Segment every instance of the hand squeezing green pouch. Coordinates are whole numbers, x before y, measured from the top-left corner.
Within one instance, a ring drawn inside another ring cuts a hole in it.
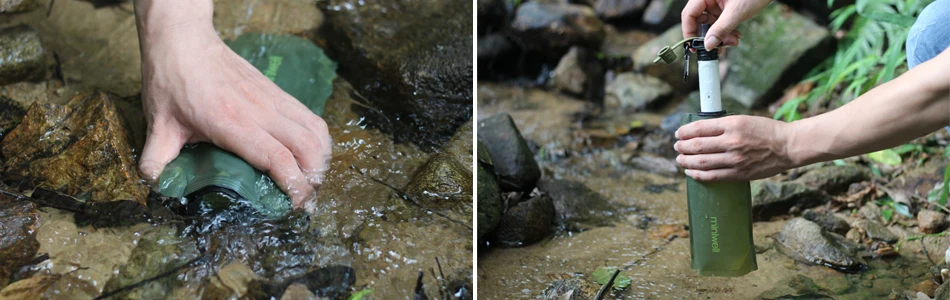
[[[194,203],[213,209],[244,206],[269,218],[280,217],[291,209],[290,198],[278,188],[271,178],[235,155],[208,143],[199,143],[185,146],[178,157],[164,168],[159,181],[159,192],[169,197],[185,197]],[[286,92],[300,101],[315,114],[322,116],[325,104],[332,91],[332,82],[336,76],[336,63],[327,57],[322,50],[309,41],[294,36],[254,34],[246,34],[226,44],[234,51],[249,62]]]

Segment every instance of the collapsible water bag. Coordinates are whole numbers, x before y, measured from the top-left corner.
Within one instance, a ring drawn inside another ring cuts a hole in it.
[[[164,168],[159,180],[159,192],[169,197],[184,197],[194,204],[209,209],[248,208],[269,218],[279,217],[291,210],[291,202],[288,196],[282,192],[269,176],[258,170],[236,155],[208,143],[185,145],[178,157]],[[323,51],[311,42],[294,36],[253,34],[244,35],[226,44],[234,51],[249,62],[286,92],[296,98],[315,114],[322,116],[325,104],[332,92],[332,82],[336,76],[336,63],[327,57]]]
[[[756,256],[753,242],[750,181],[733,181],[699,182],[687,177],[687,190],[691,256],[691,266],[702,276],[724,276],[729,277],[742,276],[757,269]],[[716,113],[685,114],[682,120],[683,125],[699,120],[725,116],[725,111]]]

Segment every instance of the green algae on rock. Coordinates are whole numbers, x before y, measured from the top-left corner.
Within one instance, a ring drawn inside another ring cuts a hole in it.
[[[114,103],[116,96],[101,92],[77,96],[71,99],[67,105],[33,103],[22,122],[0,142],[0,154],[5,160],[3,164],[4,175],[10,179],[29,179],[39,187],[62,192],[84,201],[103,202],[119,200],[132,200],[144,205],[149,189],[142,183],[129,141],[128,131],[122,122]]]
[[[10,27],[0,29],[0,84],[7,84],[22,81],[29,81],[41,79],[46,76],[46,63],[45,50],[39,35],[36,30],[27,25],[17,25]]]
[[[486,147],[479,142],[478,151],[478,160],[477,184],[478,189],[477,202],[478,200],[477,208],[478,220],[477,239],[480,241],[498,225],[503,211],[501,193],[496,176],[491,168],[490,158],[487,153]]]
[[[472,174],[464,168],[462,164],[445,154],[436,154],[415,174],[405,189],[406,193],[414,197],[427,207],[433,209],[450,209],[466,203],[471,203],[472,195]]]

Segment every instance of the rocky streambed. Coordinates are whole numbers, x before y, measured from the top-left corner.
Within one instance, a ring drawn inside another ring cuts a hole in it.
[[[946,299],[949,288],[945,252],[950,244],[946,231],[948,209],[932,199],[944,179],[950,135],[941,131],[919,139],[901,149],[896,162],[883,163],[878,157],[862,156],[798,168],[752,184],[753,236],[759,269],[739,278],[701,277],[691,269],[685,176],[675,162],[674,136],[683,114],[699,110],[696,76],[683,80],[683,61],[670,65],[651,63],[659,49],[683,39],[678,15],[685,1],[479,1],[477,110],[478,142],[478,273],[479,296],[488,299],[591,299],[610,279],[611,270],[621,270],[606,299]],[[739,28],[745,37],[738,47],[725,49],[720,58],[724,108],[731,112],[771,117],[769,109],[802,87],[791,87],[824,57],[833,53],[835,38],[826,28],[828,9],[796,1],[775,2]],[[688,73],[696,74],[694,62]],[[804,115],[820,113],[809,109]]]
[[[333,139],[333,157],[314,215],[296,211],[277,219],[263,219],[231,210],[199,215],[182,206],[182,202],[150,191],[137,172],[136,156],[141,149],[145,130],[141,111],[139,51],[130,1],[98,2],[37,0],[0,13],[0,50],[6,59],[0,65],[0,116],[0,267],[0,299],[90,299],[99,297],[129,299],[235,298],[336,299],[362,294],[365,299],[405,298],[420,295],[440,299],[472,299],[472,150],[471,95],[459,91],[471,90],[470,58],[471,41],[460,37],[472,32],[471,24],[459,23],[428,34],[423,23],[449,23],[436,13],[421,14],[412,7],[430,7],[431,1],[215,1],[215,26],[222,38],[231,39],[248,32],[298,35],[324,48],[341,68],[324,113]],[[449,64],[459,74],[395,79],[392,75],[405,71],[403,62],[432,59],[426,52],[448,46],[463,50],[442,54],[437,62],[413,64],[415,74],[438,73]],[[356,14],[364,20],[373,18],[416,19],[421,26],[394,29],[362,26],[347,17]],[[371,67],[377,79],[357,75]],[[405,43],[398,49],[391,49],[393,39]],[[347,52],[359,48],[363,56]],[[386,121],[405,120],[394,125]]]

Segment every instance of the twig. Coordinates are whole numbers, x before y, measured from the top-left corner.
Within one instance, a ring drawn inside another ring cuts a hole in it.
[[[350,168],[355,171],[367,178],[377,183],[387,187],[396,192],[399,197],[414,205],[419,207],[427,211],[444,218],[452,222],[460,225],[470,230],[474,230],[471,226],[466,223],[456,220],[439,211],[431,209],[424,205],[413,197],[409,195],[400,189],[386,183],[378,179],[366,174],[361,170],[354,165],[351,165]]]
[[[932,265],[936,265],[936,264],[929,255],[925,245],[924,240],[922,237],[920,240],[922,251],[925,255]]]
[[[613,286],[615,280],[618,276],[620,272],[620,271],[619,267],[613,274],[608,282],[603,286],[601,288],[598,292],[594,298],[594,300],[602,300]]]
[[[445,278],[441,265],[440,261],[438,257],[435,257],[439,271],[439,278],[438,278],[441,286],[440,287],[440,296],[444,299],[448,299],[448,295],[451,293],[448,293],[448,289],[445,282]],[[443,294],[443,291],[445,291],[445,294]]]

